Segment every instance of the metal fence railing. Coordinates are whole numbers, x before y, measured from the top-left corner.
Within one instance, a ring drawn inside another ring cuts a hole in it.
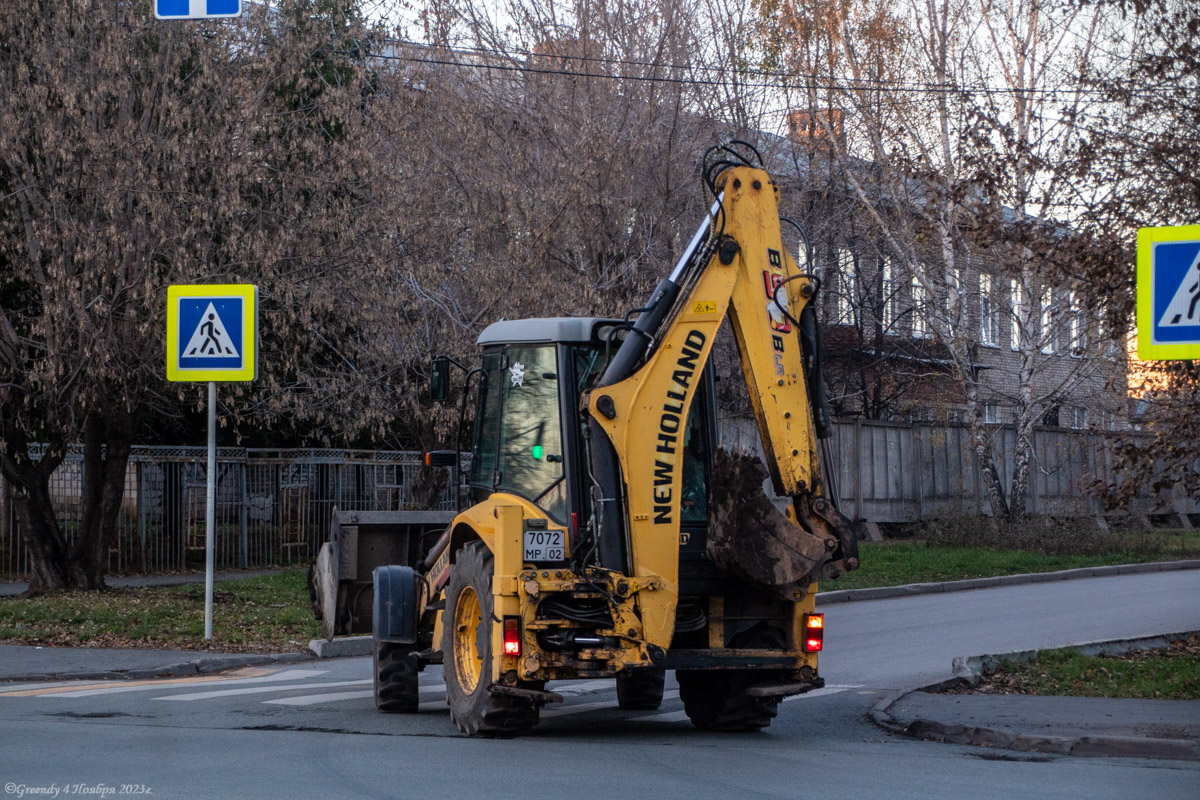
[[[224,448],[217,451],[216,564],[228,568],[308,563],[326,536],[333,506],[344,510],[455,509],[454,487],[449,479],[431,485],[417,451],[267,450]],[[953,424],[915,424],[858,420],[837,422],[831,443],[844,514],[873,522],[908,522],[932,516],[987,513],[986,500],[967,427]],[[126,475],[125,499],[110,552],[110,573],[161,572],[201,567],[205,532],[206,453],[205,448],[135,447]],[[1114,475],[1108,437],[1104,432],[1039,429],[1034,435],[1035,454],[1028,501],[1029,512],[1059,516],[1090,516],[1105,512],[1091,489],[1096,481],[1105,482]],[[80,520],[82,453],[74,453],[56,471],[50,484],[59,522],[69,536]],[[21,576],[28,572],[28,562],[4,487],[0,481],[0,576]],[[1137,513],[1200,514],[1200,500],[1175,491],[1136,499],[1129,510]],[[753,422],[728,418],[720,424],[723,445],[761,451]],[[995,426],[992,437],[1003,482],[1011,475],[1015,433],[1010,426]]]
[[[215,561],[218,568],[239,568],[308,563],[327,534],[333,507],[348,510],[397,510],[408,507],[455,508],[454,488],[450,479],[430,482],[427,471],[422,479],[422,454],[406,451],[283,450],[220,448],[217,455]],[[126,473],[124,499],[109,554],[109,572],[116,574],[185,570],[203,565],[205,530],[206,454],[205,448],[134,447]],[[69,538],[81,520],[82,453],[72,452],[52,476],[50,488],[59,524]],[[19,534],[6,487],[0,482],[0,576],[19,577],[28,574],[28,554]]]

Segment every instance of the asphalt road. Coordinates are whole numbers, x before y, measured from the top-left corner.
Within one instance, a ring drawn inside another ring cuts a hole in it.
[[[583,681],[557,685],[567,701],[543,712],[543,721],[533,734],[516,740],[467,739],[456,734],[445,708],[438,669],[422,675],[424,706],[416,716],[380,715],[371,704],[369,659],[328,660],[171,681],[36,685],[0,688],[0,778],[8,797],[37,788],[59,796],[269,798],[363,797],[396,798],[612,798],[626,795],[657,798],[1026,798],[1200,798],[1200,763],[1057,757],[919,742],[886,734],[863,719],[870,706],[887,692],[947,677],[952,657],[1200,628],[1200,571],[1114,577],[845,604],[827,608],[826,652],[820,664],[828,689],[784,703],[775,724],[758,735],[713,735],[691,729],[669,681],[668,698],[657,712],[620,712],[609,682]]]

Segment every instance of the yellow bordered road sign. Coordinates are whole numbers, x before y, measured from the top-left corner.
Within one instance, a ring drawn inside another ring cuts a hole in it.
[[[1137,354],[1142,360],[1200,359],[1200,225],[1170,227],[1140,228],[1137,237]]]
[[[257,287],[253,285],[176,285],[168,287],[167,314],[167,379],[174,382],[253,381],[257,376],[258,345],[257,340]]]

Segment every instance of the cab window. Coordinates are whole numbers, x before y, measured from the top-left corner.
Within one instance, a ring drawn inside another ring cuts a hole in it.
[[[502,405],[499,433],[498,476],[497,489],[520,495],[534,502],[561,523],[566,517],[566,494],[560,421],[556,349],[552,346],[512,347],[506,349],[503,368],[489,374],[489,380],[499,382]]]

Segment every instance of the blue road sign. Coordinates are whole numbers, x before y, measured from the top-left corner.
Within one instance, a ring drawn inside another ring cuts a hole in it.
[[[1200,225],[1158,228],[1144,228],[1138,231],[1138,290],[1137,309],[1139,357],[1145,359],[1183,359],[1200,357]]]
[[[241,0],[155,0],[155,16],[159,19],[196,19],[234,17],[239,16],[241,12]]]
[[[188,285],[168,287],[167,372],[169,381],[247,381],[256,378],[257,356],[257,291],[253,285]]]

